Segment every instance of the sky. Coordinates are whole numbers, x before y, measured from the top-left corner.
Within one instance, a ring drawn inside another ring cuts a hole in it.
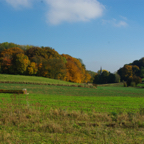
[[[0,0],[0,43],[7,42],[11,42],[22,45],[47,46],[54,48],[59,54],[68,54],[73,57],[82,59],[85,65],[87,70],[91,70],[96,72],[101,68],[107,70],[111,72],[116,72],[119,68],[124,66],[124,65],[140,59],[144,56],[144,0]]]

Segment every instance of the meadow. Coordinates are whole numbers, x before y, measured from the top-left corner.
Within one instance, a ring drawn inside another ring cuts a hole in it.
[[[60,84],[71,85],[75,84],[78,85],[77,83],[73,83],[60,80],[52,79],[43,77],[33,76],[16,75],[1,74],[0,75],[0,81],[4,81],[15,82],[27,82],[40,83],[45,84],[43,83],[50,84]]]
[[[97,87],[97,89],[92,88],[74,87],[61,86],[43,85],[21,84],[6,84],[0,83],[0,89],[8,89],[12,90],[15,89],[21,89],[26,88],[29,94],[27,95],[4,94],[0,93],[0,139],[1,143],[51,143],[49,144],[58,143],[64,144],[71,143],[81,143],[79,144],[87,143],[91,144],[95,143],[100,144],[122,144],[126,143],[139,144],[144,144],[144,88],[139,88],[125,87],[121,84],[101,85]]]

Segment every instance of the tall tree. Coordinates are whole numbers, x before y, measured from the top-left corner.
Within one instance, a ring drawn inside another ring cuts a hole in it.
[[[15,65],[14,67],[15,69],[15,73],[20,74],[25,74],[27,70],[27,68],[30,63],[29,58],[25,55],[21,53],[19,55],[18,53],[15,57],[13,61]]]

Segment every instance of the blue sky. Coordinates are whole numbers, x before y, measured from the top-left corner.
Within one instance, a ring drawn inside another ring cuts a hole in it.
[[[0,43],[7,42],[12,42],[18,44],[26,45],[43,46],[49,46],[53,48],[61,54],[68,54],[72,56],[77,58],[81,58],[86,66],[87,70],[91,70],[97,72],[101,67],[111,72],[115,72],[116,71],[125,64],[132,62],[137,59],[144,57],[144,11],[144,0],[0,0]]]

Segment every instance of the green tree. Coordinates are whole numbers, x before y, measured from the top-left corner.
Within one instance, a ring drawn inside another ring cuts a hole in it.
[[[20,74],[25,74],[27,70],[27,68],[30,63],[29,58],[25,55],[21,53],[22,54],[17,54],[14,59],[13,61],[15,65],[14,67],[15,69],[15,73]]]
[[[119,83],[120,81],[120,75],[116,73],[115,76],[115,83]]]
[[[108,83],[115,83],[115,74],[111,73],[108,75]]]
[[[49,59],[48,61],[43,63],[42,66],[41,71],[43,76],[50,78],[59,79],[64,79],[64,78],[66,74],[66,67],[62,60],[61,59],[53,58],[54,59]]]
[[[109,72],[107,71],[103,71],[101,75],[101,83],[108,83],[109,76]]]
[[[139,76],[142,78],[144,78],[144,67],[141,67]]]

